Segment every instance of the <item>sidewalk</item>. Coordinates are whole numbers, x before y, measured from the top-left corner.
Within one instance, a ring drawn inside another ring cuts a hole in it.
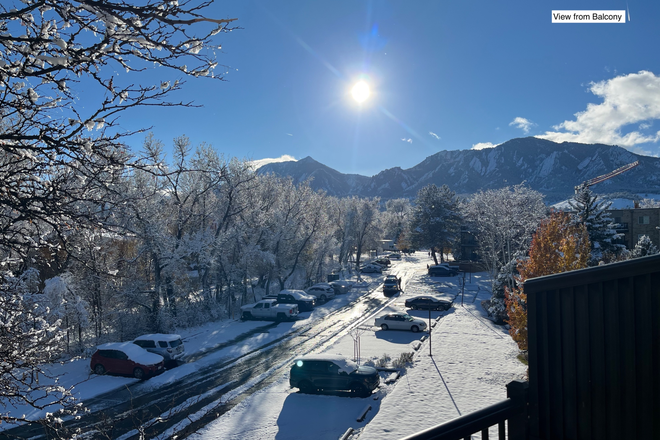
[[[497,326],[487,319],[479,302],[490,297],[490,293],[474,283],[466,285],[463,306],[460,293],[455,298],[453,308],[439,320],[431,335],[432,356],[429,355],[429,340],[425,340],[416,354],[414,363],[400,379],[392,392],[381,402],[379,411],[366,427],[352,435],[351,439],[370,440],[380,440],[399,439],[506,399],[506,383],[524,377],[526,368],[517,358],[518,348],[503,327]],[[491,433],[495,437],[496,432],[494,427]],[[472,438],[481,438],[478,434]]]

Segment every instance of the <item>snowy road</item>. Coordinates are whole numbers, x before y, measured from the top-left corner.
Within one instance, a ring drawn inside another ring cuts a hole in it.
[[[350,302],[338,299],[310,313],[306,319],[290,323],[268,323],[199,355],[191,356],[188,363],[178,367],[178,379],[163,382],[165,374],[148,381],[135,383],[86,401],[86,406],[92,411],[78,420],[66,420],[65,425],[72,429],[78,428],[89,438],[105,438],[122,439],[139,438],[141,434],[149,438],[167,438],[176,431],[180,438],[196,430],[230,410],[252,394],[282,379],[288,372],[288,368],[293,358],[306,353],[322,351],[357,326],[373,320],[373,316],[397,299],[383,297],[379,282],[371,283],[372,289]],[[2,433],[23,438],[48,438],[41,427],[29,426],[10,430]],[[403,286],[414,272],[405,263],[400,271],[395,262],[390,272],[402,276]],[[330,306],[333,302],[346,305]]]

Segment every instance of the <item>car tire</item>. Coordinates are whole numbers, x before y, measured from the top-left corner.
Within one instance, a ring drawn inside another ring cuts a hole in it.
[[[382,330],[387,331],[389,328],[387,324],[382,324],[381,327]]]
[[[145,376],[144,370],[138,367],[133,370],[133,375],[136,379],[141,380],[142,380],[146,377]]]
[[[276,319],[280,321],[282,321],[286,319],[286,315],[284,313],[280,312],[277,313],[277,317]]]
[[[312,383],[306,380],[302,380],[304,381],[299,382],[298,387],[301,393],[310,394],[314,392],[315,391],[313,386]]]
[[[94,368],[94,372],[98,375],[104,375],[106,372],[106,370],[104,366],[100,364],[96,364]]]
[[[413,325],[411,328],[411,330],[414,334],[415,333],[419,332],[419,327],[417,325]]]
[[[325,303],[327,301],[327,297],[325,295],[321,295],[319,299],[320,299],[321,302]]]
[[[363,397],[361,398],[367,397],[371,394],[367,388],[361,383],[357,382],[352,384],[351,384],[350,388],[353,395],[357,397]]]
[[[250,320],[252,319],[252,315],[251,312],[244,312],[242,315],[241,319],[244,320]]]

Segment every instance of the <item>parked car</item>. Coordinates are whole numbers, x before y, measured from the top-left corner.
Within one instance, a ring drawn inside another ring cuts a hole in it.
[[[447,262],[441,262],[441,263],[437,265],[440,266],[446,267],[456,272],[459,272],[460,268],[460,265],[451,265]]]
[[[345,294],[349,292],[351,290],[352,286],[352,282],[351,282],[344,280],[338,280],[330,282],[329,281],[330,286],[334,289],[336,294]]]
[[[180,336],[175,334],[147,334],[134,339],[133,343],[148,351],[159,355],[163,357],[166,364],[173,364],[185,354],[184,345]]]
[[[390,254],[386,256],[391,260],[391,259],[395,259],[400,260],[401,258],[401,254],[399,253],[390,253]]]
[[[125,342],[121,343],[107,343],[98,346],[91,359],[90,367],[94,373],[101,375],[108,373],[112,374],[129,375],[141,380],[162,373],[165,369],[164,364],[164,360],[162,356],[149,352],[131,342]]]
[[[241,307],[241,320],[260,319],[292,320],[296,319],[299,313],[299,309],[297,304],[280,304],[276,299],[265,299],[253,304],[245,305]]]
[[[367,397],[380,385],[380,377],[377,370],[373,367],[358,365],[354,362],[339,356],[325,355],[307,355],[295,360],[291,368],[289,382],[291,387],[297,388],[304,393],[312,393],[319,390],[332,391],[345,391],[360,397]]]
[[[445,266],[437,265],[433,265],[435,266],[430,266],[428,270],[428,275],[434,277],[445,277],[454,276],[458,273],[457,272]]]
[[[397,276],[393,275],[386,275],[383,285],[383,293],[386,295],[395,294],[400,290],[401,280]]]
[[[379,265],[375,264],[367,264],[361,268],[361,272],[364,273],[382,273],[383,269],[383,267]]]
[[[421,330],[425,330],[427,326],[426,322],[420,319],[415,318],[409,315],[401,313],[390,313],[376,318],[374,325],[381,327],[382,330],[394,329],[399,330],[409,330],[413,332],[417,332]]]
[[[405,303],[405,307],[410,308],[414,310],[448,310],[452,306],[452,302],[447,300],[437,298],[430,296],[419,296],[406,299]]]
[[[391,263],[390,259],[386,257],[381,257],[383,258],[379,258],[373,261],[373,263],[380,264],[384,266],[390,266],[391,264]]]
[[[291,304],[297,304],[299,308],[299,311],[309,311],[313,310],[316,304],[316,297],[313,296],[306,293],[302,290],[285,289],[280,291],[280,293],[276,295],[276,299],[278,303]]]
[[[335,291],[331,285],[327,283],[318,283],[305,290],[306,293],[316,297],[318,301],[322,302],[326,302],[326,301],[335,297]]]

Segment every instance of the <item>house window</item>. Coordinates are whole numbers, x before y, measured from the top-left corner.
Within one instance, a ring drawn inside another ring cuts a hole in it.
[[[622,223],[622,217],[614,217],[613,220],[614,223],[618,224]]]
[[[649,224],[650,222],[650,217],[648,216],[640,216],[639,219],[639,224]]]

